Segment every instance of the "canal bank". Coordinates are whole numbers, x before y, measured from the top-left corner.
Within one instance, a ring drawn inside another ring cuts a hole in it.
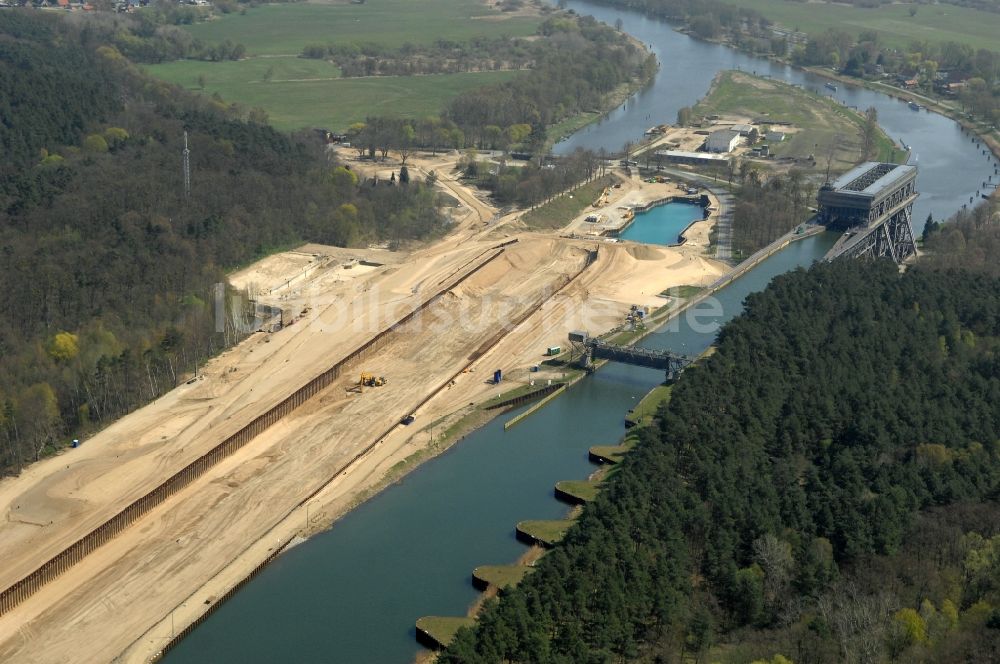
[[[300,660],[388,662],[409,660],[415,652],[413,620],[428,613],[455,615],[479,599],[468,580],[468,570],[489,560],[510,561],[523,551],[512,536],[510,525],[526,518],[557,519],[566,511],[550,498],[553,482],[583,474],[589,466],[586,451],[594,443],[616,441],[621,435],[621,416],[662,378],[660,372],[609,364],[506,435],[496,420],[469,436],[463,444],[427,463],[335,524],[332,530],[284,553],[168,656],[173,661],[253,661]],[[820,235],[795,243],[748,270],[742,278],[715,292],[716,305],[701,308],[698,317],[681,316],[642,342],[691,355],[714,338],[717,326],[737,313],[746,294],[763,287],[773,276],[823,256],[830,239]],[[963,201],[947,172],[962,173],[968,149],[942,143],[941,161],[927,170],[943,174],[922,187],[927,205],[953,211]],[[936,131],[936,119],[928,115],[921,130]],[[645,110],[648,116],[663,109],[650,104]],[[615,132],[611,119],[601,124]],[[650,97],[652,88],[637,95]]]
[[[623,415],[663,378],[660,371],[610,364],[587,377],[509,432],[504,432],[502,419],[495,419],[440,456],[424,464],[335,523],[332,529],[286,551],[167,655],[166,661],[260,662],[288,660],[350,662],[402,662],[417,654],[414,621],[422,615],[463,615],[480,597],[468,579],[469,570],[490,562],[509,563],[525,552],[512,527],[522,521],[563,519],[567,507],[552,498],[552,486],[568,477],[586,477],[593,469],[587,453],[591,445],[619,441],[623,431]],[[718,326],[740,312],[745,294],[763,288],[773,276],[821,257],[834,239],[820,235],[796,242],[714,295],[717,301],[648,334],[639,344],[696,356],[714,340]]]
[[[630,10],[620,9],[582,0],[567,0],[567,8],[612,25],[620,19],[623,29],[649,45],[661,64],[653,83],[600,121],[586,127],[553,148],[557,154],[568,154],[578,147],[615,152],[627,141],[637,141],[650,126],[660,123],[675,123],[679,108],[693,106],[704,96],[716,74],[725,70],[740,70],[821,91],[828,78],[778,62],[750,55],[716,43],[705,42],[676,31],[674,25]],[[912,147],[916,164],[920,170],[918,185],[922,195],[914,205],[913,223],[918,236],[929,213],[936,219],[947,218],[975,197],[978,185],[992,175],[997,162],[991,153],[988,160],[970,139],[966,130],[950,118],[934,113],[914,113],[906,102],[850,83],[829,94],[844,105],[861,109],[876,107],[880,124],[889,136]]]

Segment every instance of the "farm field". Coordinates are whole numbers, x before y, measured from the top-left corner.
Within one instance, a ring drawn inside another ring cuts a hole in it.
[[[541,19],[530,12],[511,14],[494,11],[478,0],[373,0],[363,4],[293,3],[262,5],[182,27],[195,37],[211,45],[227,40],[245,45],[248,57],[242,60],[217,62],[189,60],[146,66],[151,74],[189,89],[220,95],[224,101],[265,109],[273,126],[285,130],[317,126],[339,131],[369,115],[382,114],[410,118],[437,114],[450,99],[464,91],[509,79],[517,73],[508,71],[399,77],[340,78],[340,69],[331,62],[298,57],[307,45],[372,44],[393,48],[408,44],[426,44],[441,39],[461,42],[477,37],[521,36],[534,34]]]
[[[232,13],[204,22],[183,26],[193,36],[207,43],[217,43],[227,39],[244,44],[249,55],[299,54],[305,46],[338,43],[370,43],[397,48],[405,43],[428,44],[440,39],[465,41],[477,36],[524,36],[533,34],[540,22],[537,17],[518,15],[513,16],[490,9],[478,0],[421,0],[417,2],[402,0],[372,0],[361,4],[293,3],[270,4],[248,9],[246,14]]]
[[[401,77],[338,78],[339,71],[331,63],[297,58],[268,58],[218,63],[195,61],[180,61],[146,67],[153,75],[193,90],[200,90],[199,75],[204,78],[204,94],[218,93],[226,102],[236,102],[248,107],[260,107],[268,113],[271,124],[282,130],[321,127],[336,131],[344,130],[352,123],[364,120],[366,116],[380,114],[413,119],[437,114],[450,99],[466,90],[504,81],[516,75],[513,71],[481,72]],[[286,61],[302,67],[302,74],[296,77],[277,74]],[[270,80],[261,79],[261,73],[273,65],[275,72]]]
[[[967,44],[976,49],[983,48],[993,50],[998,48],[997,36],[1000,32],[1000,14],[982,11],[946,4],[924,5],[890,4],[871,9],[859,8],[848,4],[813,2],[793,2],[785,0],[727,0],[730,4],[755,10],[784,27],[812,34],[825,32],[828,28],[840,29],[855,35],[863,31],[876,30],[887,45],[906,48],[913,41],[924,40],[935,42],[953,41]],[[911,17],[908,11],[915,6],[918,12]]]

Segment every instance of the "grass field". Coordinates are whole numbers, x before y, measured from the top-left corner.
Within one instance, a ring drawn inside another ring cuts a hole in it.
[[[519,522],[517,526],[520,531],[537,540],[549,546],[556,544],[564,537],[566,533],[572,526],[575,521],[568,519],[563,520],[531,520]]]
[[[521,36],[533,34],[540,21],[532,17],[508,16],[489,8],[478,0],[370,0],[362,4],[293,3],[270,4],[248,9],[246,14],[232,13],[205,22],[184,26],[192,35],[207,43],[217,43],[227,39],[245,45],[250,55],[299,54],[305,46],[368,42],[397,47],[405,43],[424,44],[443,38],[456,41],[466,41],[475,36]]]
[[[363,121],[367,115],[387,115],[406,118],[415,118],[436,115],[450,99],[467,90],[506,80],[517,74],[509,71],[401,77],[336,78],[337,67],[320,61],[291,58],[261,58],[234,62],[180,61],[146,67],[154,75],[193,90],[199,90],[198,77],[204,76],[206,94],[219,93],[224,100],[266,110],[274,127],[286,130],[314,127],[321,127],[336,131],[346,129],[352,122]],[[275,73],[269,81],[261,77],[272,65]],[[302,73],[296,77],[295,69]]]
[[[476,577],[489,584],[502,588],[509,586],[515,586],[529,573],[534,569],[531,567],[520,565],[485,565],[476,568],[473,573]]]
[[[632,411],[631,418],[636,421],[641,425],[650,424],[660,404],[664,402],[669,401],[672,390],[672,385],[659,385],[649,392]]]
[[[306,2],[265,5],[217,17],[207,22],[183,26],[194,36],[209,44],[229,40],[246,45],[249,58],[225,62],[179,61],[146,67],[152,75],[207,94],[218,93],[225,101],[266,110],[274,127],[287,130],[316,126],[339,131],[371,114],[410,118],[436,115],[450,99],[465,91],[512,78],[517,72],[492,72],[403,77],[340,78],[341,72],[330,62],[297,57],[307,45],[376,43],[396,47],[408,42],[420,45],[440,38],[463,42],[475,36],[532,35],[541,21],[535,16],[510,16],[491,9],[478,0],[370,0],[362,4]]]
[[[461,628],[474,626],[475,622],[474,618],[464,617],[436,616],[427,616],[421,618],[416,621],[416,629],[422,630],[439,643],[443,645],[450,644],[454,639],[456,634]]]
[[[635,444],[634,440],[626,440],[622,445],[615,445],[593,446],[588,450],[594,454],[608,459],[615,463],[620,462],[628,452]]]
[[[554,199],[523,215],[522,220],[528,227],[535,229],[545,229],[549,230],[560,228],[580,214],[595,201],[602,190],[616,181],[612,175],[606,175]]]
[[[587,480],[565,480],[557,483],[556,488],[560,491],[579,500],[587,502],[595,500],[600,490],[601,483]]]
[[[815,170],[825,170],[827,156],[832,148],[834,155],[832,170],[837,172],[846,170],[861,160],[863,118],[856,112],[827,97],[780,82],[731,71],[722,73],[707,97],[694,108],[696,115],[726,114],[788,122],[801,129],[782,142],[770,144],[772,153],[778,156],[801,157],[813,154],[817,161]],[[877,158],[881,160],[900,161],[903,151],[894,149],[891,141],[880,132]]]
[[[909,14],[911,4],[891,4],[872,9],[857,8],[851,5],[816,2],[796,2],[785,0],[726,0],[731,4],[756,10],[769,19],[786,27],[809,33],[819,33],[833,27],[856,35],[862,31],[875,30],[881,35],[885,43],[898,48],[905,47],[915,40],[927,40],[933,42],[955,41],[975,48],[1000,49],[1000,14],[965,8],[947,4],[917,5],[917,13],[912,18]]]

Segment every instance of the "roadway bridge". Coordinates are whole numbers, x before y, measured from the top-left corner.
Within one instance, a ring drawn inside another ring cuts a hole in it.
[[[917,254],[911,227],[912,206],[918,195],[915,187],[917,172],[916,166],[874,162],[866,162],[852,169],[833,182],[823,185],[818,192],[819,213],[817,221],[831,230],[844,232],[843,236],[826,255],[826,261],[841,257],[866,258],[890,257],[897,263],[901,263]]]
[[[691,359],[665,350],[654,350],[614,344],[589,337],[586,333],[574,332],[570,334],[570,341],[582,349],[581,364],[585,367],[590,368],[594,360],[601,359],[661,370],[665,372],[667,382],[676,379],[682,370],[691,363]]]

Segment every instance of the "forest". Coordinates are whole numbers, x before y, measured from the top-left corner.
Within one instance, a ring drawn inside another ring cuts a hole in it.
[[[815,200],[815,185],[800,171],[793,169],[786,175],[774,175],[767,177],[754,168],[748,168],[745,164],[737,170],[734,163],[731,168],[735,170],[735,177],[740,186],[736,194],[736,204],[734,209],[732,249],[742,256],[748,256],[790,231],[809,217],[809,207]]]
[[[945,223],[936,222],[930,215],[925,222],[922,264],[942,269],[959,269],[976,271],[1000,278],[1000,263],[996,258],[1000,253],[1000,199],[995,196],[971,208],[963,208]]]
[[[474,629],[464,629],[441,657],[442,662],[771,662],[993,662],[1000,658],[1000,363],[1000,283],[991,265],[981,270],[954,270],[951,253],[969,251],[983,233],[996,237],[997,218],[986,215],[947,227],[927,240],[934,257],[901,274],[891,261],[839,261],[781,275],[763,292],[748,296],[745,311],[721,330],[715,354],[682,375],[653,425],[639,430],[640,443],[613,472],[561,544],[544,556],[521,585],[486,603]]]
[[[6,156],[0,168],[0,244],[5,269],[0,272],[0,287],[7,294],[0,304],[0,471],[12,472],[123,415],[173,387],[208,357],[240,339],[239,310],[217,322],[215,295],[228,270],[304,240],[351,246],[383,241],[393,245],[442,233],[445,227],[433,190],[414,180],[402,187],[362,183],[348,168],[329,161],[324,143],[314,131],[288,136],[247,118],[244,110],[211,98],[200,98],[144,75],[98,31],[48,12],[0,11],[0,144]],[[181,163],[186,131],[190,147],[191,187],[186,194]]]

